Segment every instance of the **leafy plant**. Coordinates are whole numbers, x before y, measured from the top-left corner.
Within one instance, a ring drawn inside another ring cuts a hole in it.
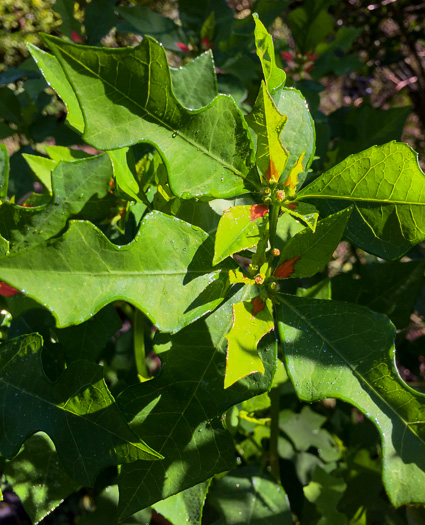
[[[5,199],[9,174],[7,153],[1,148],[2,185],[0,278],[3,283],[5,340],[0,351],[2,406],[0,452],[5,460],[4,475],[18,493],[33,521],[39,521],[79,486],[119,487],[119,504],[115,488],[99,497],[97,514],[116,505],[121,522],[150,507],[175,522],[199,522],[207,492],[206,519],[238,524],[258,520],[291,524],[293,514],[315,520],[346,523],[376,510],[380,498],[358,502],[355,486],[367,468],[375,482],[373,495],[380,492],[379,464],[365,447],[348,452],[325,416],[292,403],[282,404],[291,392],[307,403],[332,397],[349,403],[378,430],[382,449],[382,477],[387,496],[395,507],[410,503],[425,504],[424,395],[406,385],[395,366],[395,325],[407,322],[384,293],[388,280],[374,281],[381,300],[376,303],[366,293],[373,271],[350,283],[347,303],[342,280],[324,278],[323,271],[343,238],[364,251],[393,262],[425,239],[425,180],[414,151],[404,144],[393,142],[353,154],[309,183],[305,183],[315,152],[315,127],[300,91],[286,86],[286,74],[277,64],[272,39],[258,17],[254,16],[256,49],[264,75],[252,112],[245,116],[231,96],[218,94],[211,51],[180,70],[170,70],[163,47],[147,35],[136,48],[89,47],[43,35],[51,54],[29,47],[45,78],[65,102],[69,124],[99,154],[91,156],[56,146],[48,151],[50,159],[27,157],[45,192],[30,196],[21,207]],[[413,307],[424,264],[378,262],[379,271],[388,276],[409,274],[401,294]],[[293,460],[308,506],[301,509],[279,461]],[[55,475],[40,475],[37,455],[42,453],[55,465]],[[113,306],[133,323],[132,332],[117,336],[120,321]],[[147,345],[153,345],[161,366],[150,373],[147,366],[156,360]],[[233,436],[236,446],[244,465],[237,468]],[[308,51],[314,44],[304,40],[299,43]],[[338,300],[330,299],[335,280]],[[231,471],[210,483],[211,478],[225,471]],[[332,494],[332,509],[323,494]],[[27,477],[21,470],[31,463]]]

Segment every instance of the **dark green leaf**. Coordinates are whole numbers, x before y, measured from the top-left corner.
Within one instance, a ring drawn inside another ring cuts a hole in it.
[[[251,298],[251,287],[245,287],[213,313],[173,336],[160,336],[156,350],[162,362],[161,374],[155,379],[128,389],[119,397],[119,404],[135,431],[144,436],[148,433],[157,449],[161,450],[166,459],[161,464],[138,462],[131,468],[122,467],[120,479],[120,511],[123,518],[144,507],[209,478],[216,473],[226,470],[234,466],[235,457],[232,439],[229,433],[223,428],[222,415],[230,406],[268,390],[276,365],[276,349],[274,336],[270,334],[260,341],[259,350],[266,370],[265,374],[254,374],[223,390],[227,342],[225,337],[232,325],[232,304]]]
[[[114,11],[116,0],[93,0],[86,6],[85,10],[84,23],[87,36],[87,45],[97,45],[100,41],[117,23],[117,18]]]
[[[409,502],[424,503],[425,463],[425,396],[408,387],[401,379],[395,366],[395,352],[394,345],[395,329],[387,318],[364,307],[335,301],[325,301],[281,295],[281,303],[277,308],[279,331],[283,344],[288,373],[300,398],[309,402],[328,397],[341,399],[354,405],[374,423],[381,435],[383,450],[383,480],[390,500],[396,506]]]
[[[288,20],[292,35],[298,48],[302,54],[314,51],[317,45],[322,42],[329,34],[332,30],[334,25],[334,19],[327,13],[326,9],[327,5],[333,4],[335,0],[307,0],[304,5],[291,11],[289,15]]]
[[[7,149],[4,144],[0,144],[0,199],[4,200],[7,196],[7,191],[9,179],[9,157]]]
[[[305,199],[314,203],[322,214],[326,215],[353,205],[354,209],[346,231],[347,237],[360,248],[386,259],[395,259],[401,257],[413,246],[425,238],[425,177],[418,164],[417,154],[406,144],[393,142],[380,146],[376,146],[348,158],[322,175],[297,194],[297,198]]]
[[[78,361],[68,366],[58,381],[53,383],[47,380],[42,370],[40,358],[42,339],[38,334],[31,334],[4,343],[0,348],[0,363],[1,377],[0,384],[2,403],[0,453],[7,458],[12,458],[18,451],[23,442],[33,433],[40,430],[46,432],[53,441],[63,466],[72,478],[82,484],[93,484],[98,473],[108,466],[141,459],[154,458],[159,456],[130,430],[118,409],[103,379],[102,367],[87,361]]]
[[[223,300],[228,284],[227,270],[234,265],[212,267],[213,245],[206,233],[196,227],[158,212],[153,212],[143,219],[139,232],[131,243],[125,246],[115,246],[96,228],[89,222],[71,222],[68,230],[62,237],[0,259],[0,278],[10,283],[49,308],[57,319],[60,327],[83,322],[112,301],[119,299],[128,301],[141,310],[163,331],[176,331],[217,306]],[[157,290],[155,296],[149,292],[153,289]]]
[[[119,49],[93,48],[67,43],[53,37],[44,36],[46,41],[58,59],[71,83],[81,105],[85,121],[84,140],[98,149],[107,150],[134,144],[141,141],[149,141],[159,148],[168,171],[170,187],[176,195],[185,198],[201,196],[214,197],[231,197],[246,192],[244,182],[253,161],[253,150],[248,128],[239,109],[230,97],[218,96],[207,108],[192,111],[181,105],[172,91],[170,74],[164,49],[150,37],[146,37],[138,47]],[[114,74],[118,68],[121,75]],[[97,111],[102,105],[102,112]]]

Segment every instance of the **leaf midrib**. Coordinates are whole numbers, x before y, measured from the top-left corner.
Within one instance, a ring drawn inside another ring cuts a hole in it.
[[[389,409],[403,423],[406,428],[409,428],[412,433],[421,443],[425,445],[425,441],[415,432],[411,425],[415,423],[406,421],[386,399],[375,389],[373,385],[369,383],[365,377],[357,372],[346,359],[332,343],[318,331],[314,325],[300,312],[293,306],[289,303],[281,296],[279,301],[283,302],[313,330],[317,335],[321,339],[334,351],[352,372],[356,376],[359,381],[367,385],[370,389]]]
[[[62,52],[77,63],[110,87],[143,111],[153,119],[161,126],[167,129],[172,133],[177,132],[177,136],[180,137],[197,150],[201,150],[206,155],[225,168],[234,173],[239,177],[244,178],[244,174],[235,167],[228,164],[228,163],[214,155],[209,151],[207,151],[203,145],[193,142],[188,136],[181,133],[180,130],[175,130],[165,122],[161,120],[154,114],[124,93],[115,86],[95,72],[90,69],[78,59],[67,52],[64,48],[60,48]],[[82,105],[79,99],[79,95],[74,88],[73,88],[84,116],[84,120],[86,121],[86,115]],[[202,109],[191,112],[193,116],[209,110]],[[187,109],[180,104],[181,110],[185,112],[187,117]],[[74,86],[65,71],[64,71],[71,85]],[[175,102],[178,107],[179,103],[176,98]],[[213,100],[217,100],[220,95],[219,95]],[[172,93],[172,87],[170,84],[170,90]],[[150,87],[150,76],[149,78],[149,89]],[[143,120],[143,116],[139,118]],[[213,108],[211,105],[209,109]],[[91,135],[94,136],[98,133]],[[249,138],[247,135],[247,141]]]

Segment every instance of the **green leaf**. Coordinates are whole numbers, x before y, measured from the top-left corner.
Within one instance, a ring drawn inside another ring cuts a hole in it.
[[[396,259],[402,256],[413,246],[425,238],[425,177],[418,164],[417,154],[406,144],[392,142],[382,146],[375,146],[361,153],[351,156],[322,175],[297,194],[297,198],[310,201],[318,208],[321,214],[327,215],[354,205],[353,213],[348,225],[346,234],[349,240],[363,249],[385,259]]]
[[[0,277],[50,309],[61,327],[83,322],[112,301],[120,299],[128,301],[144,312],[160,330],[175,332],[217,306],[222,301],[227,289],[227,270],[234,265],[223,266],[213,269],[211,265],[213,248],[212,243],[207,234],[198,228],[158,212],[153,212],[144,218],[135,239],[126,246],[115,246],[90,222],[71,222],[68,230],[62,237],[0,259]],[[155,296],[150,293],[151,289],[156,291]]]
[[[58,163],[56,161],[39,155],[24,154],[22,155],[37,178],[43,185],[47,189],[50,194],[52,193],[52,183],[51,178],[52,172]]]
[[[208,105],[218,95],[217,82],[213,57],[211,50],[209,50],[185,65],[177,69],[170,68],[173,90],[176,97],[183,106],[193,109],[199,109]]]
[[[66,0],[56,0],[54,4],[54,10],[60,15],[62,19],[62,23],[60,27],[62,33],[71,38],[72,36],[72,31],[77,32],[80,36],[82,33],[81,24],[74,16],[74,5],[72,1]]]
[[[172,336],[159,335],[155,349],[161,360],[162,366],[160,375],[152,380],[127,389],[118,399],[119,405],[135,431],[149,440],[150,435],[155,446],[166,458],[160,462],[139,462],[122,467],[119,481],[120,491],[120,514],[122,519],[138,510],[207,479],[217,473],[235,467],[235,456],[232,438],[223,427],[222,414],[231,406],[268,390],[276,367],[276,347],[273,335],[265,336],[260,342],[258,350],[265,367],[265,374],[254,374],[241,380],[226,390],[223,389],[227,342],[225,337],[232,325],[232,304],[250,299],[253,287],[245,287],[213,313]]]
[[[348,525],[348,519],[346,515],[341,513],[337,509],[338,504],[343,496],[347,486],[343,479],[332,475],[319,467],[316,467],[312,480],[307,486],[303,487],[304,494],[308,500],[315,505],[322,516],[317,523],[320,525]]]
[[[60,505],[65,498],[78,489],[79,485],[68,476],[59,466],[59,458],[53,443],[45,433],[38,433],[27,439],[17,455],[10,461],[6,461],[3,471],[3,475],[20,499],[26,512],[34,523],[38,523],[54,509]]]
[[[250,248],[254,246],[264,237],[268,224],[268,208],[264,205],[242,205],[231,207],[225,210],[221,218],[217,229],[214,252],[213,265],[217,264],[231,255],[244,249]]]
[[[47,82],[56,92],[65,104],[67,111],[67,122],[77,130],[82,133],[84,130],[84,119],[76,96],[65,74],[56,57],[42,50],[31,44],[28,44],[28,49],[41,71]]]
[[[249,466],[244,466],[230,472],[225,476],[217,481],[211,489],[208,498],[208,504],[212,505],[221,514],[221,520],[217,521],[217,525],[232,525],[253,524],[257,525],[265,523],[272,525],[292,525],[293,521],[289,504],[288,498],[282,486],[278,484],[268,475],[257,467]]]
[[[388,495],[393,505],[398,506],[408,502],[425,503],[423,488],[425,481],[425,396],[408,387],[401,379],[396,369],[394,343],[395,329],[387,318],[361,306],[333,301],[324,301],[281,295],[281,303],[277,308],[279,331],[283,344],[288,373],[300,398],[309,402],[328,397],[341,399],[354,405],[373,422],[381,435],[383,455],[383,480]]]
[[[305,5],[292,10],[289,15],[288,20],[292,35],[298,48],[303,54],[314,51],[317,45],[323,42],[328,35],[332,32],[334,25],[334,20],[326,11],[326,7],[334,2],[334,0],[306,0]]]
[[[7,149],[4,144],[0,144],[0,199],[4,199],[7,197],[7,193],[9,177],[9,157]]]
[[[5,87],[0,87],[0,118],[4,119],[8,122],[11,122],[18,125],[20,124],[23,118],[22,113],[22,108],[19,99],[16,95],[14,91],[8,87],[4,86]]]
[[[87,361],[78,361],[69,365],[56,383],[52,383],[46,379],[41,367],[40,352],[42,345],[42,338],[37,334],[31,334],[4,343],[0,348],[0,364],[1,376],[0,385],[3,407],[1,419],[0,452],[3,456],[10,459],[17,454],[22,443],[33,433],[40,430],[46,432],[53,441],[62,464],[72,478],[82,484],[89,485],[93,484],[98,473],[108,466],[141,459],[162,458],[129,429],[103,379],[102,367]],[[14,411],[5,409],[14,406]]]
[[[86,206],[90,205],[98,215],[103,216],[104,209],[99,207],[101,200],[109,195],[109,183],[112,178],[112,168],[107,154],[69,163],[61,162],[57,165],[52,174],[52,198],[47,204],[31,208],[18,206],[10,202],[5,202],[0,208],[0,234],[10,241],[13,251],[21,250],[35,244],[39,244],[61,232],[70,217],[78,216]]]
[[[361,274],[355,278],[353,274],[341,274],[332,279],[332,297],[337,300],[364,305],[377,312],[387,315],[397,328],[401,329],[406,327],[410,320],[410,315],[413,310],[420,291],[424,276],[425,260],[402,262],[374,263],[360,267]]]
[[[341,239],[352,211],[348,209],[340,212],[318,222],[315,232],[308,228],[304,229],[292,237],[283,247],[275,273],[276,276],[281,277],[281,272],[285,272],[286,266],[288,262],[293,261],[292,272],[283,277],[307,277],[312,276],[323,269],[332,257],[332,255]]]
[[[136,179],[134,156],[132,152],[129,148],[123,148],[107,152],[110,158],[112,164],[114,175],[118,188],[132,199],[141,202],[139,195],[140,191],[139,185]]]
[[[319,215],[319,213],[316,207],[307,203],[302,202],[296,203],[292,203],[288,202],[282,204],[282,210],[291,215],[297,219],[301,219],[314,233],[316,228]]]
[[[83,150],[77,150],[62,146],[50,145],[45,145],[43,146],[50,158],[58,163],[61,161],[71,162],[73,161],[90,157],[90,155]]]
[[[281,140],[283,145],[289,152],[289,158],[282,179],[288,176],[292,168],[296,163],[300,156],[304,154],[302,161],[304,173],[298,177],[298,188],[301,186],[307,174],[307,171],[313,160],[315,149],[315,143],[316,137],[314,123],[310,113],[305,99],[301,92],[293,88],[280,88],[273,95],[273,99],[280,114],[287,116],[288,120],[281,134]]]
[[[225,336],[228,342],[224,388],[228,388],[241,379],[254,373],[264,373],[265,369],[262,361],[257,352],[257,346],[262,337],[274,329],[274,325],[271,302],[267,301],[259,312],[255,312],[255,304],[250,301],[246,301],[237,303],[233,305],[233,323],[230,332]]]
[[[189,488],[157,503],[152,507],[161,515],[174,525],[201,524],[203,509],[208,490],[210,483],[210,479],[204,482]]]
[[[284,71],[276,66],[275,54],[272,37],[268,32],[256,13],[253,14],[255,25],[255,29],[254,33],[255,37],[256,50],[261,62],[267,90],[272,94],[279,88],[284,86],[286,79],[286,75]]]
[[[185,108],[176,98],[172,90],[170,73],[164,49],[150,37],[145,37],[139,47],[121,49],[93,48],[67,43],[53,37],[45,36],[46,41],[55,54],[74,89],[82,108],[85,122],[84,140],[99,150],[110,150],[144,141],[154,144],[160,151],[168,172],[170,187],[175,195],[185,198],[204,196],[209,197],[231,197],[246,192],[244,182],[253,162],[252,144],[247,126],[239,109],[231,98],[223,95],[216,97],[208,107],[194,111]],[[121,75],[114,74],[118,68]]]
[[[117,18],[114,11],[115,5],[116,4],[115,0],[93,0],[85,6],[84,20],[84,24],[87,36],[87,45],[97,45],[101,40],[117,23]]]
[[[246,118],[248,124],[257,135],[257,140],[256,163],[266,181],[278,182],[280,176],[283,172],[287,163],[289,155],[288,151],[284,148],[280,139],[281,132],[287,121],[287,117],[280,114],[275,105],[263,81],[252,112]]]
[[[126,27],[122,24],[118,26],[121,32],[133,33],[143,35],[141,36],[149,35],[159,41],[168,49],[178,52],[180,52],[180,48],[176,44],[185,38],[184,34],[179,26],[170,18],[161,15],[153,11],[149,7],[141,6],[122,6],[115,9],[116,11],[127,23]]]
[[[309,288],[298,288],[296,294],[297,296],[302,297],[308,297],[316,299],[326,299],[331,300],[332,296],[331,280],[327,278],[322,280],[318,283],[314,285]]]

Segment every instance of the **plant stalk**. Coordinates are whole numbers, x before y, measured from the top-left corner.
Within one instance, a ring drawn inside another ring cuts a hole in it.
[[[144,314],[140,310],[136,309],[134,317],[134,324],[133,328],[134,332],[134,351],[136,366],[137,373],[140,381],[143,382],[149,380],[149,377],[145,359],[145,352],[144,329],[145,321]]]

